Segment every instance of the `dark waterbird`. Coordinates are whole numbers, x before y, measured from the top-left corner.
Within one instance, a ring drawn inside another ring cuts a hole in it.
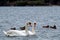
[[[20,27],[21,30],[25,30],[25,25],[24,27]]]
[[[11,28],[11,30],[16,30],[15,26],[14,28]]]
[[[41,26],[44,28],[48,28],[57,29],[55,24],[54,26],[46,25],[48,26]]]
[[[45,26],[42,27],[44,28],[49,28],[49,25]]]
[[[50,28],[55,29],[57,29],[55,24],[54,26],[50,26]]]

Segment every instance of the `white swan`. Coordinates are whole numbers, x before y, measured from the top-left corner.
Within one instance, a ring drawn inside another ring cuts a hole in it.
[[[15,30],[3,31],[5,35],[10,36],[27,36],[28,34],[28,29],[27,24],[25,28],[27,29],[23,30]]]
[[[35,22],[33,27],[32,25],[32,31],[28,31],[29,35],[35,35],[36,34],[35,30],[36,24]]]
[[[25,26],[26,29],[24,30],[10,30],[6,32],[7,31],[3,31],[5,35],[10,36],[26,36],[31,35],[35,35],[35,33],[34,28],[36,27],[32,26],[32,31],[29,31],[28,29],[28,25]]]
[[[5,32],[7,31],[3,31],[6,36],[27,36],[27,32],[26,34],[25,30],[21,31],[17,30],[8,30],[10,31]]]

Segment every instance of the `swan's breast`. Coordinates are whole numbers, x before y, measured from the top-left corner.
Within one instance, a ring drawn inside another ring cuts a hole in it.
[[[28,31],[29,33],[29,35],[35,35],[35,32]]]

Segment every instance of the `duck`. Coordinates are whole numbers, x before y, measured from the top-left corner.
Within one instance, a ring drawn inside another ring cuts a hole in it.
[[[16,30],[15,26],[14,28],[9,28],[12,30]]]
[[[45,26],[42,27],[44,28],[49,28],[49,25]]]
[[[7,36],[23,36],[34,35],[36,34],[35,31],[34,27],[35,28],[33,25],[32,30],[33,31],[29,31],[28,28],[28,22],[26,26],[25,25],[25,30],[13,30],[3,31],[3,33]]]
[[[21,30],[25,30],[25,25],[24,27],[20,27]]]
[[[52,26],[54,27],[50,26],[50,28],[54,29],[58,29],[56,27],[56,25]]]

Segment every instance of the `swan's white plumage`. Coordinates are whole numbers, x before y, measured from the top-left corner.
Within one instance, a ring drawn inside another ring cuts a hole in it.
[[[5,35],[10,36],[24,36],[31,35],[35,35],[35,29],[33,25],[32,27],[32,31],[30,31],[28,30],[28,26],[27,24],[25,28],[27,29],[23,30],[10,30],[6,32],[7,31],[3,31]]]
[[[6,32],[4,31],[3,31],[5,35],[10,36],[27,36],[28,35],[25,31],[25,30],[20,31],[18,30],[10,30]]]
[[[27,34],[25,30],[19,31],[21,30],[10,30],[6,32],[4,31],[3,31],[5,35],[10,36],[26,36],[31,35],[35,35],[35,31],[34,33],[30,31],[29,30]]]
[[[35,35],[37,33],[29,31],[28,30],[29,35]]]

